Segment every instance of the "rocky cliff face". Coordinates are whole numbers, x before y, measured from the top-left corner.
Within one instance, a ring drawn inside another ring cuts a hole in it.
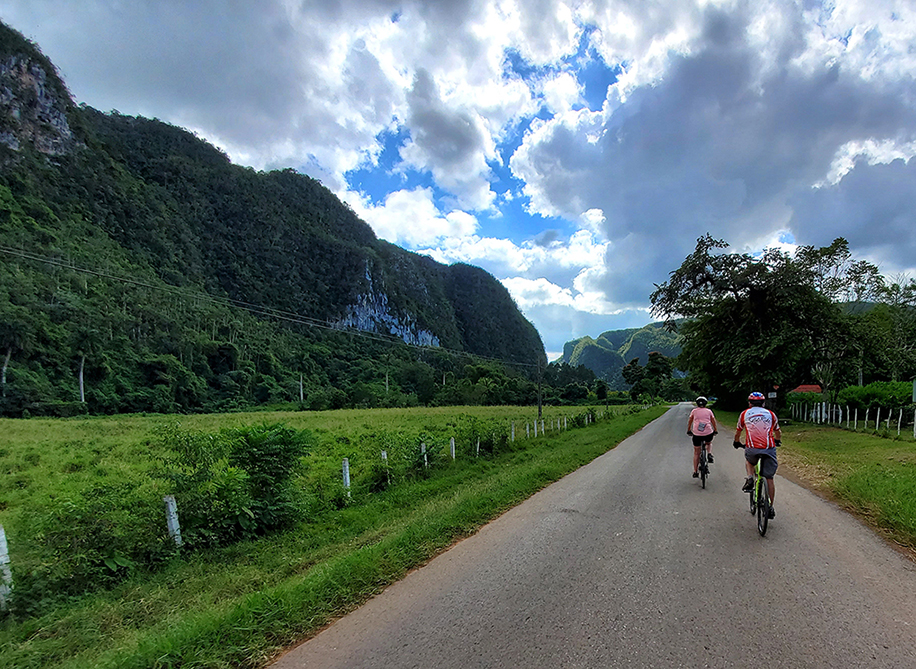
[[[48,73],[46,66],[36,59],[23,55],[11,55],[0,62],[0,109],[5,117],[2,121],[3,130],[0,134],[0,143],[15,151],[21,150],[25,144],[44,154],[56,157],[65,154],[73,149],[75,142],[61,97],[56,90],[54,75]]]
[[[359,295],[354,303],[347,306],[345,316],[334,323],[334,327],[353,328],[365,331],[387,333],[397,337],[410,344],[430,346],[440,346],[439,338],[431,332],[420,328],[409,315],[399,317],[393,314],[387,294],[377,289],[369,269],[367,268],[365,278],[368,285],[367,290]]]

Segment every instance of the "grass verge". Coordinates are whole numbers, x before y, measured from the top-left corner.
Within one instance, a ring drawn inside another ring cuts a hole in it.
[[[40,618],[17,620],[7,617],[0,625],[0,666],[21,669],[95,667],[197,667],[218,668],[263,666],[284,647],[312,634],[451,545],[552,482],[594,459],[664,412],[667,407],[658,407],[601,421],[585,429],[564,432],[526,443],[524,448],[494,458],[450,465],[421,480],[369,496],[346,508],[316,516],[293,531],[258,541],[200,554],[176,562],[163,572],[133,579],[108,592],[82,597]]]

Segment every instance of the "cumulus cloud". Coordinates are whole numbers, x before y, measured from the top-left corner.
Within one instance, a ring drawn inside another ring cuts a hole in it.
[[[875,155],[910,157],[916,125],[912,101],[914,91],[912,74],[896,82],[857,67],[874,60],[886,71],[889,67],[873,47],[866,56],[856,47],[850,65],[819,41],[809,50],[810,20],[801,10],[775,13],[764,3],[756,14],[749,5],[736,12],[706,9],[696,38],[670,58],[651,86],[633,87],[617,96],[627,102],[596,113],[569,114],[534,124],[509,164],[525,186],[535,212],[573,220],[596,208],[603,213],[602,233],[610,240],[604,289],[619,302],[644,302],[650,289],[649,276],[660,282],[692,248],[695,238],[708,231],[740,247],[788,225],[804,243],[846,233],[861,250],[874,248],[863,241],[866,221],[873,236],[887,238],[902,234],[913,240],[900,222],[906,219],[895,194],[876,208],[875,193],[885,187],[909,193],[910,171],[898,166],[881,168]],[[843,178],[839,185],[813,192],[812,186]],[[869,175],[851,179],[849,161]],[[870,166],[854,158],[865,153],[873,158]],[[588,134],[601,136],[597,143],[589,141]],[[760,56],[772,53],[775,61]]]
[[[381,204],[371,204],[358,193],[350,193],[344,196],[356,213],[372,227],[377,236],[393,243],[413,248],[439,243],[443,240],[456,238],[463,239],[473,235],[479,226],[476,217],[457,209],[443,215],[434,203],[431,189],[418,188],[413,190],[400,190],[389,193]]]

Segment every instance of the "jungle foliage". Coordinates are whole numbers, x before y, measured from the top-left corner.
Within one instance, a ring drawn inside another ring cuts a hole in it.
[[[23,416],[93,413],[222,411],[285,403],[309,409],[466,403],[536,403],[537,371],[547,364],[540,336],[496,279],[479,268],[463,265],[445,266],[377,239],[369,226],[317,180],[290,170],[262,172],[232,164],[224,153],[185,130],[158,121],[75,106],[52,64],[30,41],[0,23],[0,55],[8,56],[0,76],[12,99],[0,118],[0,415]],[[374,331],[372,337],[343,333],[357,328]],[[36,144],[36,136],[47,137],[53,153]],[[564,387],[545,391],[548,397],[561,397]]]

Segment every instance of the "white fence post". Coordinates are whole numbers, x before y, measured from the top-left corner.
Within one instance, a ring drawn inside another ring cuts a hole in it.
[[[426,446],[425,442],[421,442],[421,454],[423,455],[424,465],[427,469],[428,467],[428,459]]]
[[[476,449],[475,456],[479,457],[480,443],[480,441],[479,436],[476,441]]]
[[[381,458],[385,466],[387,483],[390,485],[391,481],[390,473],[390,469],[388,465],[388,456],[386,450],[381,450]]]
[[[854,428],[853,426],[854,431],[857,431],[858,413],[858,409],[857,406],[855,410],[854,423]]]
[[[12,590],[12,576],[10,566],[10,560],[7,541],[4,529],[0,524],[0,610],[7,610],[8,606],[8,600]]]
[[[511,441],[514,442],[515,440],[515,423],[516,422],[512,421],[511,426]]]
[[[541,423],[541,432],[542,436],[543,436],[545,432],[544,427],[544,421],[542,418]]]
[[[846,428],[848,431],[849,427],[850,419],[850,414],[849,409],[847,404],[845,408],[846,410]]]
[[[165,504],[166,519],[168,531],[170,536],[178,547],[182,547],[182,542],[178,517],[176,500],[173,495],[168,495],[162,498]]]
[[[875,421],[875,428],[874,428],[876,432],[878,431],[880,423],[881,409],[879,406],[877,409],[877,413]]]
[[[530,439],[531,435],[530,432],[530,423],[526,422],[526,438]]]
[[[563,418],[563,422],[564,430],[568,429],[568,425],[567,418],[565,415]]]
[[[348,458],[344,458],[342,462],[342,474],[344,487],[348,498],[350,497],[350,489],[351,485],[350,476],[349,463]]]
[[[870,410],[870,407],[867,407],[863,425],[864,425],[864,430],[868,431],[867,430],[868,422],[868,418]]]
[[[452,459],[455,460],[456,458],[455,441],[454,437],[450,437],[450,451]]]
[[[897,432],[897,436],[899,436],[901,431],[902,419],[902,407],[899,411],[898,419]]]

